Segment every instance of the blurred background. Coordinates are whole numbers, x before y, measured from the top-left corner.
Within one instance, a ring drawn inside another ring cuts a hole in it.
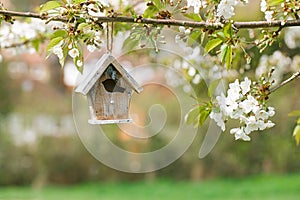
[[[300,149],[296,145],[292,134],[296,119],[288,116],[290,112],[300,108],[299,94],[300,88],[299,80],[292,83],[273,94],[269,105],[276,107],[276,114],[274,118],[275,127],[261,133],[253,133],[251,142],[234,141],[233,136],[227,133],[222,134],[217,144],[209,155],[202,159],[198,159],[198,152],[204,137],[200,130],[191,146],[183,156],[166,168],[154,172],[142,174],[135,174],[123,173],[107,167],[94,158],[85,148],[78,137],[73,120],[72,111],[72,95],[75,73],[67,66],[62,70],[55,57],[45,60],[44,51],[37,54],[24,54],[17,56],[3,54],[4,60],[0,65],[0,186],[29,186],[35,188],[41,188],[48,185],[65,185],[92,182],[118,182],[153,181],[165,179],[176,182],[185,181],[203,181],[212,179],[241,178],[255,175],[278,174],[282,175],[300,173]],[[113,126],[110,131],[110,137],[115,143],[137,152],[141,152],[151,149],[157,149],[167,142],[162,138],[158,137],[146,143],[140,143],[132,142]],[[4,0],[3,4],[11,10],[24,11],[33,10],[39,5],[46,1],[32,0]],[[149,87],[141,100],[147,106],[147,99],[156,98],[159,103],[170,95],[168,91],[157,93]],[[258,12],[245,12],[246,8],[241,8],[241,20],[249,20],[257,18]],[[250,7],[254,10],[259,10],[259,1],[250,1]],[[176,108],[176,101],[172,99],[165,104],[169,106],[168,110],[172,110],[172,102]],[[297,50],[291,51],[284,49],[288,53],[294,55]],[[139,112],[143,112],[144,107],[140,106]],[[276,44],[270,53],[276,49]],[[167,116],[175,116],[176,113],[171,114]],[[72,76],[66,76],[66,72]],[[176,122],[176,116],[172,122]],[[152,92],[156,93],[155,98]],[[177,124],[173,123],[176,129]]]

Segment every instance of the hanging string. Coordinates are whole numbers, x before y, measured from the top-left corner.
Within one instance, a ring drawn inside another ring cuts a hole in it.
[[[110,54],[112,52],[113,44],[113,39],[114,25],[112,21],[111,26],[111,30],[109,30],[109,22],[107,22],[107,33],[106,31],[107,36],[106,34],[107,40],[107,50]]]

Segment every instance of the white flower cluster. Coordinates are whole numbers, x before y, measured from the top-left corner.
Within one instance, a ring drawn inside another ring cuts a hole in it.
[[[240,127],[231,129],[230,133],[235,135],[235,140],[241,139],[245,141],[249,141],[250,139],[249,134],[253,131],[262,130],[273,127],[275,124],[269,120],[269,116],[270,117],[274,116],[275,112],[273,107],[265,107],[258,102],[254,96],[252,96],[250,92],[251,88],[251,81],[246,77],[241,83],[237,80],[233,83],[229,83],[229,88],[227,92],[227,97],[222,92],[221,95],[216,97],[213,110],[210,115],[210,118],[213,119],[222,130],[222,132],[226,130],[225,123],[228,119],[232,119],[239,120],[240,124]]]
[[[237,5],[239,1],[235,0],[221,0],[221,1],[218,6],[217,9],[217,15],[218,17],[222,17],[222,16],[226,19],[227,19],[231,18],[234,14],[235,16],[234,7],[235,6]]]
[[[194,13],[199,14],[200,8],[205,8],[207,5],[207,1],[205,0],[187,0],[187,8],[192,7],[194,7]]]
[[[239,2],[248,3],[248,0],[221,0],[217,7],[217,15],[220,19],[220,17],[225,17],[223,18],[228,19],[235,15],[234,8]],[[199,12],[201,8],[205,8],[208,6],[208,2],[205,0],[187,0],[187,8],[192,7],[194,8],[194,13],[199,14]]]
[[[187,41],[191,33],[191,29],[189,28],[185,28],[184,26],[180,26],[179,29],[179,35],[178,33],[175,37],[175,41],[180,47],[184,49],[185,52],[188,52],[188,54],[192,54],[192,48],[187,46]]]
[[[274,80],[276,85],[277,84],[280,83],[284,74],[290,70],[291,65],[292,61],[290,57],[286,56],[280,51],[276,51],[271,55],[270,56],[263,54],[265,55],[262,55],[259,61],[258,67],[256,69],[256,75],[257,77],[261,77],[264,73],[265,74],[273,68],[277,68],[276,69],[272,75],[272,80]]]
[[[300,45],[300,28],[298,27],[290,27],[286,29],[284,37],[284,40],[286,44],[290,49],[294,49],[299,47]]]
[[[235,15],[235,6],[241,3],[247,4],[248,2],[248,0],[221,0],[219,4],[218,3],[217,11],[217,15],[219,18],[224,17],[225,19],[229,19],[233,16]]]
[[[260,6],[261,10],[265,15],[265,19],[268,21],[271,21],[273,18],[274,11],[268,10],[268,6],[266,0],[261,0]]]
[[[35,38],[41,34],[45,34],[48,30],[43,20],[32,18],[30,22],[23,22],[17,21],[13,23],[15,24],[9,25],[3,24],[0,28],[0,49],[3,49],[9,47],[13,45],[20,44],[19,48],[14,48],[14,55],[17,51],[28,52],[35,52],[34,48],[28,44],[27,43],[27,48],[21,45],[23,43],[27,41],[31,40]]]

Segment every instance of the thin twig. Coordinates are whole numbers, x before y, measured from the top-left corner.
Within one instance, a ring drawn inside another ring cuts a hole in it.
[[[219,22],[212,23],[210,22],[199,22],[183,20],[167,19],[156,19],[146,18],[136,19],[132,17],[118,16],[108,16],[104,17],[97,17],[99,22],[122,22],[133,23],[152,24],[174,26],[183,26],[196,28],[217,29],[221,29],[223,26],[223,24]],[[270,22],[264,21],[239,22],[233,22],[234,27],[239,28],[237,29],[262,28],[283,27],[300,26],[300,19],[295,20],[278,20]],[[39,18],[44,20],[48,20],[51,18],[48,16],[41,16],[40,14],[28,12],[19,12],[3,10],[0,10],[0,14],[15,17],[22,17]],[[53,21],[64,21],[67,19],[60,17],[56,17],[50,20]]]
[[[293,73],[291,77],[286,80],[282,82],[281,83],[270,90],[270,93],[273,93],[274,92],[285,85],[289,83],[298,77],[300,77],[300,71],[295,72],[294,75]]]

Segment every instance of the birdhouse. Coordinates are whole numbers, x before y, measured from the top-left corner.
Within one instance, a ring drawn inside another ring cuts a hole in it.
[[[114,57],[107,53],[102,57],[88,75],[84,77],[82,82],[76,87],[75,92],[81,93],[87,97],[88,104],[90,112],[91,119],[87,121],[91,124],[100,124],[123,123],[127,123],[133,121],[128,117],[130,99],[134,91],[139,93],[143,90],[138,84],[120,64]]]

